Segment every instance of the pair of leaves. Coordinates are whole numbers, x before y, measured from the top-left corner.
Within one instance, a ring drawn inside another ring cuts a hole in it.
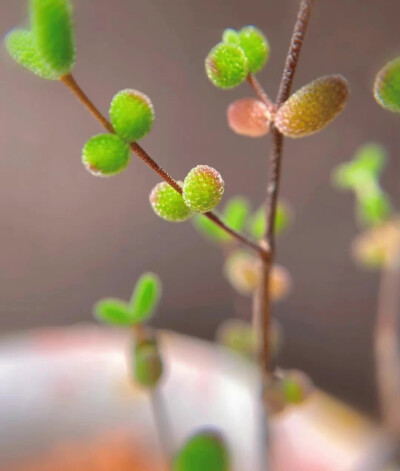
[[[256,239],[261,239],[265,233],[265,207],[260,207],[254,214],[250,215],[250,206],[247,200],[243,197],[237,196],[228,201],[223,212],[222,219],[228,226],[237,231],[241,231],[247,227],[249,233]],[[206,218],[198,214],[193,220],[196,229],[205,236],[214,241],[221,243],[228,242],[233,239],[218,227]],[[290,225],[290,212],[287,206],[280,202],[277,208],[275,223],[275,228],[276,234],[280,233]]]
[[[389,218],[391,214],[391,206],[389,197],[382,189],[380,185],[379,179],[386,162],[386,153],[383,147],[374,143],[370,143],[360,148],[356,153],[353,159],[349,162],[341,165],[334,170],[332,177],[334,183],[338,188],[354,190],[356,197],[356,210],[359,221],[366,225],[376,225],[380,224]]]
[[[75,63],[76,52],[72,13],[72,7],[69,0],[30,0],[31,31],[22,29],[13,29],[5,38],[6,48],[15,61],[35,74],[45,79],[55,80],[71,71]]]
[[[238,196],[240,197],[235,197],[229,200],[226,205],[223,212],[222,219],[228,226],[237,231],[242,231],[250,210],[248,202],[245,198]],[[194,219],[193,218],[194,225],[199,232],[210,239],[216,242],[226,242],[231,240],[231,236],[221,229],[215,224],[207,218],[201,215],[196,215]]]
[[[152,273],[146,273],[141,276],[136,284],[131,300],[128,303],[116,298],[106,298],[98,302],[94,308],[94,313],[96,318],[101,321],[113,325],[126,326],[143,323],[149,319],[154,311],[159,301],[161,294],[161,283],[158,277]]]

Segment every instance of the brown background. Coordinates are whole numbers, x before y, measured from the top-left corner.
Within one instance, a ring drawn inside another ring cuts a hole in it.
[[[219,321],[233,315],[232,291],[221,275],[221,251],[195,233],[190,223],[174,225],[155,218],[148,204],[148,192],[159,179],[140,160],[133,158],[128,171],[112,179],[95,179],[84,170],[80,161],[80,148],[90,136],[102,130],[60,83],[40,80],[14,65],[2,50],[1,70],[0,193],[1,228],[0,263],[0,329],[4,332],[36,326],[63,324],[91,320],[91,304],[107,294],[127,298],[135,280],[143,270],[155,270],[164,281],[164,298],[155,324],[211,339]],[[319,385],[372,412],[375,408],[371,340],[378,276],[359,270],[349,258],[349,245],[356,232],[351,195],[335,193],[330,184],[330,171],[338,162],[348,159],[359,145],[371,140],[386,143],[392,159],[383,179],[395,203],[399,197],[400,118],[384,111],[372,100],[371,87],[376,70],[400,50],[400,2],[396,0],[319,0],[316,5],[295,83],[296,88],[323,74],[341,73],[349,79],[352,90],[351,102],[341,117],[319,136],[286,143],[281,194],[292,204],[297,219],[291,229],[279,241],[279,260],[294,275],[294,291],[286,301],[276,306],[275,313],[286,329],[286,343],[281,360],[282,365],[306,369]],[[272,48],[271,60],[259,78],[270,93],[275,95],[297,7],[298,0],[112,0],[75,1],[78,51],[76,78],[105,113],[114,92],[124,87],[137,88],[152,97],[157,116],[152,134],[143,141],[144,146],[175,178],[182,178],[195,164],[206,163],[218,168],[226,182],[226,198],[238,194],[247,194],[256,208],[263,199],[266,180],[268,139],[250,140],[235,135],[226,128],[225,109],[232,99],[251,94],[246,85],[228,93],[215,89],[205,77],[203,61],[209,49],[218,41],[223,28],[255,23],[268,35]],[[0,0],[0,31],[2,35],[26,16],[25,0]]]

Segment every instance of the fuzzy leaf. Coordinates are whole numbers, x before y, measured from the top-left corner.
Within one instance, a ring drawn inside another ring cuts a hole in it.
[[[123,171],[128,166],[131,156],[129,146],[118,136],[114,134],[99,134],[88,140],[82,150],[82,162],[88,171],[94,175],[103,177],[115,175]]]
[[[127,89],[119,92],[114,96],[110,106],[109,112],[112,125],[115,131],[120,137],[129,142],[138,141],[147,135],[150,131],[152,127],[154,119],[154,110],[150,99],[142,93],[135,90]]]
[[[192,212],[185,203],[181,194],[179,193],[166,182],[161,182],[154,187],[151,192],[149,197],[150,203],[155,213],[161,218],[171,222],[183,222],[192,216]],[[181,187],[184,182],[178,181]]]
[[[308,136],[325,128],[331,121],[335,119],[345,106],[348,100],[349,94],[349,87],[347,82],[341,75],[332,75],[320,78],[304,86],[290,97],[278,110],[275,119],[275,124],[281,133],[288,137],[297,138]]]
[[[19,64],[42,78],[50,80],[55,80],[59,79],[59,74],[51,69],[46,65],[38,52],[34,43],[32,33],[29,31],[21,29],[14,29],[8,33],[5,39],[5,43],[7,50],[13,59]]]
[[[121,300],[116,298],[106,298],[99,301],[94,307],[94,315],[99,321],[114,325],[127,326],[132,324],[131,316],[130,316],[128,308],[128,304]]]
[[[34,39],[38,52],[48,67],[60,76],[68,74],[74,66],[76,54],[75,47],[75,42],[71,4],[69,0],[30,0],[31,22]]]
[[[227,89],[235,87],[245,81],[248,73],[248,61],[243,51],[239,46],[232,44],[219,43],[209,53],[205,61],[205,65],[207,76],[214,85],[220,88]]]
[[[400,56],[384,66],[378,73],[374,85],[374,94],[377,101],[384,108],[394,112],[400,112]]]
[[[224,191],[224,181],[218,171],[211,167],[206,165],[198,165],[190,171],[184,179],[182,195],[185,203],[192,211],[204,213],[212,210],[218,205],[222,198]]]
[[[129,306],[129,311],[131,314],[133,323],[141,323],[149,319],[154,311],[158,303],[161,296],[161,280],[154,274],[149,272],[142,275],[136,284]]]

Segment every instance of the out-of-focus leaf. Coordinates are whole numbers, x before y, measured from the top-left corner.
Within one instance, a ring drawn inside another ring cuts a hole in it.
[[[265,226],[265,208],[261,207],[254,213],[251,219],[249,229],[252,236],[257,239],[261,239],[265,234],[266,227]],[[275,219],[275,232],[277,236],[284,231],[290,224],[290,211],[287,205],[283,202],[279,202],[277,208]]]
[[[127,303],[119,299],[115,298],[106,298],[99,301],[94,307],[94,315],[99,321],[114,325],[126,326],[131,324],[132,322],[129,312]]]
[[[228,226],[237,231],[241,231],[243,229],[245,222],[250,210],[248,202],[245,198],[239,196],[230,199],[227,203],[225,207],[223,218],[224,221]]]
[[[129,306],[129,310],[132,319],[132,323],[140,323],[148,320],[154,311],[157,305],[161,295],[161,282],[157,275],[150,273],[146,273],[141,276],[136,284]]]

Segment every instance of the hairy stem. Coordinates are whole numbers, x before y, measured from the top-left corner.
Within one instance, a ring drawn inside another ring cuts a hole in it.
[[[71,73],[60,78],[61,82],[78,98],[89,111],[103,126],[110,134],[115,132],[111,124],[103,115],[83,91]],[[134,142],[130,144],[131,150],[166,182],[179,193],[182,194],[182,189],[178,182],[171,177],[165,170],[156,163],[138,143]],[[244,235],[234,230],[228,226],[213,212],[208,212],[203,214],[231,236],[259,254],[261,258],[266,258],[266,251],[261,246]]]
[[[388,265],[382,270],[378,300],[378,310],[374,335],[375,351],[376,372],[379,400],[383,422],[387,429],[394,434],[397,439],[400,440],[400,343],[399,335],[400,319],[400,247],[399,249]]]
[[[265,237],[269,256],[262,258],[263,265],[261,286],[260,293],[260,304],[262,331],[262,341],[261,362],[265,373],[270,372],[270,347],[269,342],[270,332],[271,302],[269,290],[271,267],[275,257],[275,221],[276,211],[280,186],[281,168],[283,148],[283,136],[272,124],[271,131],[271,150],[269,164],[269,175],[267,187],[266,206],[266,233]],[[314,0],[301,0],[300,8],[295,25],[276,101],[276,106],[279,108],[282,104],[290,95],[294,77],[308,24],[311,13]]]

